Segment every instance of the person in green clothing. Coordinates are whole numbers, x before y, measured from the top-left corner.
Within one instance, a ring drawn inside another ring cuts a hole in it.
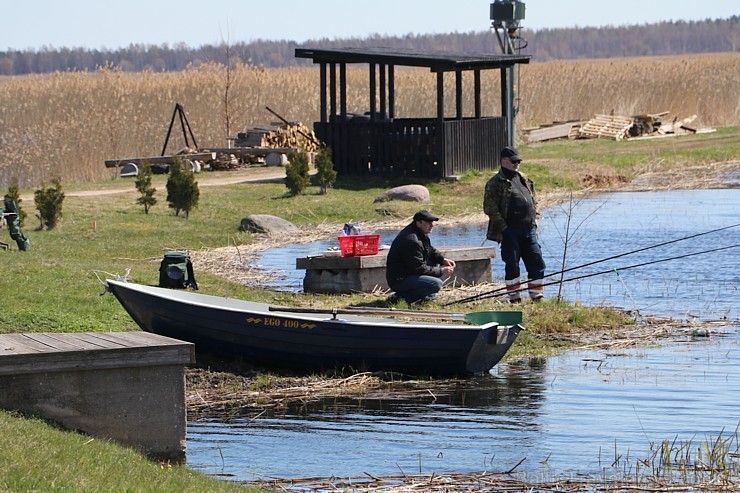
[[[28,239],[23,233],[20,226],[20,220],[19,211],[15,201],[6,195],[4,198],[4,209],[3,216],[7,223],[11,239],[15,240],[20,251],[26,251],[30,249],[30,245]]]

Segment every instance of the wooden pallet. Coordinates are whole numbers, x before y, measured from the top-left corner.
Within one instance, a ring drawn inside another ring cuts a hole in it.
[[[624,116],[606,115],[594,115],[596,116],[580,127],[579,134],[579,138],[607,138],[615,140],[621,140],[628,137],[629,128],[634,124],[633,118]]]

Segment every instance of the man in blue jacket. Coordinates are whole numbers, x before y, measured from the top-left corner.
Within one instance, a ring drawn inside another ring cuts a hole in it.
[[[410,304],[420,300],[433,300],[443,285],[442,277],[448,277],[453,274],[455,267],[455,261],[445,258],[440,252],[431,245],[429,235],[439,217],[425,210],[421,210],[413,216],[413,221],[401,231],[393,241],[387,258],[386,279],[390,288],[395,292],[394,301],[401,298]]]

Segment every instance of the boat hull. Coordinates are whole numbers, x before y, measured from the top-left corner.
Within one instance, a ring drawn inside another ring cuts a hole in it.
[[[239,358],[247,363],[278,369],[358,371],[388,371],[412,374],[458,374],[487,372],[500,361],[513,343],[522,327],[518,325],[504,327],[494,323],[478,326],[407,322],[389,319],[351,315],[310,314],[269,311],[269,305],[200,294],[188,291],[167,289],[109,280],[109,289],[139,326],[145,331],[195,343],[196,353],[212,352]]]

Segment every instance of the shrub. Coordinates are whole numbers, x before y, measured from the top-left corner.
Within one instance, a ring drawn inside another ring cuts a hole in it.
[[[45,227],[49,230],[55,228],[62,216],[62,206],[65,195],[62,191],[61,181],[61,177],[54,177],[51,181],[53,187],[44,187],[34,192],[34,199],[37,210],[39,211],[37,215],[40,221],[40,225],[39,230]]]
[[[154,195],[157,189],[152,186],[152,173],[150,165],[144,164],[141,168],[135,182],[136,189],[140,192],[141,196],[137,199],[137,203],[144,206],[145,214],[148,214],[149,209],[157,203],[157,201]]]
[[[301,194],[310,184],[309,167],[309,161],[307,153],[300,151],[288,153],[288,158],[289,162],[286,166],[286,174],[285,183],[290,192],[293,196]]]
[[[336,181],[337,173],[334,169],[334,164],[331,158],[331,151],[327,148],[322,148],[317,155],[315,160],[315,164],[317,171],[316,176],[316,180],[320,188],[320,193],[325,195],[328,191],[328,188],[332,187]]]
[[[178,216],[180,211],[184,212],[187,219],[189,216],[189,212],[197,206],[199,199],[199,188],[192,171],[185,169],[181,160],[170,165],[170,175],[166,183],[167,195],[167,199],[170,208],[175,209],[175,215]]]

